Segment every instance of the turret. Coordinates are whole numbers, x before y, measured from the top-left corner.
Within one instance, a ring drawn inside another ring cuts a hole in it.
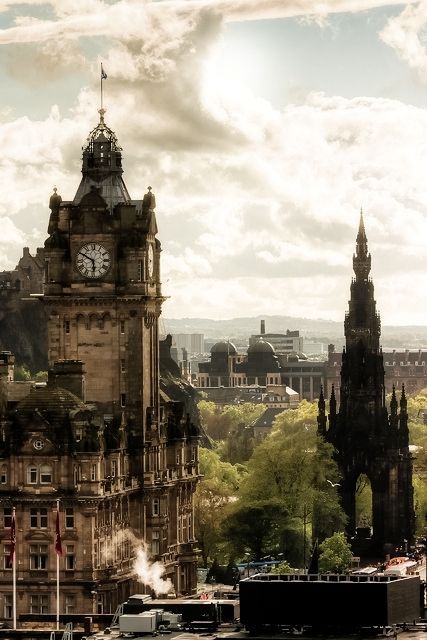
[[[321,385],[319,398],[318,403],[318,414],[317,418],[318,428],[318,434],[325,437],[326,431],[326,415],[325,408],[326,408],[323,390],[323,385]]]
[[[83,176],[74,198],[74,204],[79,204],[84,195],[88,194],[95,188],[99,194],[106,202],[111,215],[116,204],[121,203],[128,203],[131,199],[122,177],[123,172],[122,163],[122,149],[119,145],[115,133],[105,124],[104,117],[106,109],[99,109],[100,121],[88,136],[86,144],[83,148],[82,167]]]

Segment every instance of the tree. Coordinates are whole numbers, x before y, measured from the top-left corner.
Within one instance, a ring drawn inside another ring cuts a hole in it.
[[[338,470],[332,456],[332,447],[317,436],[315,420],[317,413],[309,403],[302,403],[302,409],[286,412],[277,418],[276,427],[270,435],[256,447],[247,465],[248,473],[242,480],[236,503],[232,505],[231,524],[226,530],[234,550],[241,553],[246,545],[254,555],[282,552],[293,567],[307,559],[312,536],[323,539],[337,530],[342,529],[345,523],[345,516],[339,502],[337,491],[327,480],[335,482],[339,479]],[[265,508],[270,534],[262,538],[257,532],[255,517],[261,518],[261,510]],[[252,524],[254,531],[242,542],[242,531],[248,530]],[[270,505],[275,505],[275,511],[270,509]]]
[[[350,567],[352,560],[352,554],[350,545],[342,532],[337,532],[325,540],[320,546],[319,569],[320,573],[343,573]]]
[[[281,519],[287,517],[279,501],[261,502],[250,504],[242,504],[233,510],[223,524],[223,536],[229,540],[234,551],[238,555],[242,556],[247,552],[251,559],[258,561],[265,555],[277,547],[279,542],[280,528],[279,524]]]
[[[31,380],[31,374],[29,370],[25,364],[24,365],[16,366],[14,368],[14,381],[27,381]]]
[[[274,574],[278,574],[278,575],[291,573],[294,571],[291,567],[288,562],[285,561],[275,566],[271,569],[270,573]]]
[[[424,423],[423,417],[423,413],[427,408],[427,389],[424,389],[415,396],[409,396],[407,405],[409,418],[408,423],[410,435],[410,443],[415,446],[414,454],[413,475],[414,499],[414,505],[416,517],[416,533],[423,536],[425,532],[425,524],[427,516],[427,491],[426,487],[427,467],[427,427]]]
[[[46,371],[39,371],[35,374],[34,378],[35,382],[47,382],[48,378],[48,372]]]
[[[243,433],[244,429],[252,424],[265,410],[265,405],[249,403],[244,403],[237,405],[227,405],[224,407],[219,407],[212,402],[201,400],[198,405],[201,417],[201,421],[207,434],[215,440],[224,440],[229,442],[224,448],[223,458],[231,462],[240,461],[241,456],[236,454],[236,449],[231,445],[235,442],[236,434],[242,434],[245,439],[248,435]],[[253,447],[251,447],[249,453],[245,459],[246,460],[250,457]],[[231,453],[227,454],[228,449]]]
[[[221,533],[221,525],[226,513],[225,508],[233,499],[237,492],[243,471],[242,467],[232,465],[221,461],[217,453],[213,450],[200,448],[200,470],[204,477],[199,483],[196,490],[194,502],[195,514],[195,530],[204,566],[207,566],[209,559],[213,559],[220,553]]]

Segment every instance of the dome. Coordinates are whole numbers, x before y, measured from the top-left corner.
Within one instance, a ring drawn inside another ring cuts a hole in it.
[[[235,355],[237,354],[237,350],[234,344],[228,341],[221,341],[215,344],[214,344],[212,348],[211,349],[211,354],[220,353],[225,353],[229,355]]]
[[[15,410],[18,419],[32,414],[36,412],[43,416],[50,424],[60,422],[68,415],[70,411],[80,410],[87,411],[87,406],[83,403],[81,399],[69,391],[55,385],[48,385],[41,387],[33,387],[30,392],[17,406]]]
[[[248,347],[248,354],[252,353],[269,353],[274,354],[275,352],[274,348],[269,342],[265,341],[261,338],[254,344]]]

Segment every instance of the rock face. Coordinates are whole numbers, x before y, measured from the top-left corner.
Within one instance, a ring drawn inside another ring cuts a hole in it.
[[[13,270],[0,272],[0,350],[7,350],[14,353],[17,365],[26,364],[33,373],[42,370],[47,370],[47,322],[44,308],[36,298],[30,298],[31,294],[39,294],[43,293],[44,273],[44,249],[38,248],[35,255],[31,255],[28,247],[24,247],[21,259]]]
[[[0,295],[0,350],[8,350],[15,354],[17,364],[26,364],[32,372],[47,370],[47,322],[45,310],[37,299],[29,301],[23,300],[13,294],[6,296]]]

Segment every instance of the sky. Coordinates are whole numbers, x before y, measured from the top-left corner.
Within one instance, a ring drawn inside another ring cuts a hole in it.
[[[412,3],[382,0],[117,0],[0,0],[0,269],[13,269],[26,245],[33,251],[46,240],[50,196],[55,185],[64,200],[72,200],[80,180],[82,144],[98,121],[100,61],[109,77],[104,82],[105,121],[115,132],[123,149],[124,179],[132,198],[140,199],[149,184],[153,187],[162,250],[163,314],[166,318],[195,317],[225,318],[276,314],[341,321],[347,308],[354,247],[360,212],[363,207],[378,308],[384,325],[427,324],[426,264],[427,248],[427,0]]]

